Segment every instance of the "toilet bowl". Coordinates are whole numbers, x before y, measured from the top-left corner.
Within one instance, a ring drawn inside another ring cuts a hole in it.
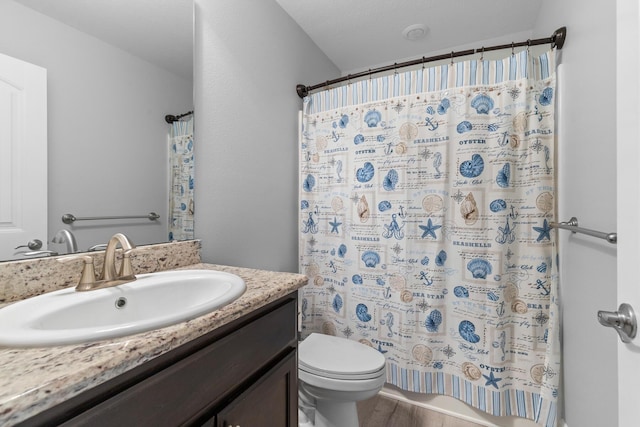
[[[373,397],[381,390],[386,380],[384,356],[374,349],[358,342],[327,335],[312,333],[298,346],[299,408],[299,427],[358,427],[358,419],[355,402]]]

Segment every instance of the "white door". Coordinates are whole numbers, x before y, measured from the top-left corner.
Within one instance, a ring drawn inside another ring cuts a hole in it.
[[[617,133],[617,202],[618,254],[617,263],[618,282],[617,287],[618,303],[629,303],[634,309],[636,314],[640,313],[640,277],[637,272],[640,261],[640,91],[640,9],[636,0],[617,0],[617,7]],[[640,394],[637,389],[640,385],[640,336],[636,336],[631,344],[618,343],[618,426],[623,427],[640,426]],[[602,308],[609,311],[615,308]]]
[[[46,69],[0,54],[0,260],[23,258],[16,252],[28,250],[28,248],[14,249],[36,239],[42,240],[45,250],[47,238],[47,134]]]

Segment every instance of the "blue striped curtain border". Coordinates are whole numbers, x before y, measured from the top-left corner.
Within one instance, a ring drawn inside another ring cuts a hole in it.
[[[555,48],[535,57],[525,50],[502,59],[493,61],[476,59],[459,62],[453,65],[447,64],[363,80],[312,94],[304,98],[304,114],[314,114],[353,105],[363,104],[408,95],[444,90],[457,87],[485,85],[486,86],[498,84],[507,81],[526,79],[543,80],[548,78],[555,72]]]

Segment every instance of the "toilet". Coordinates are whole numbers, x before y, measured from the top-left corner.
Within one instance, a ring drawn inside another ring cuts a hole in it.
[[[355,341],[327,335],[313,333],[299,344],[298,351],[299,401],[299,427],[358,427],[358,417],[355,402],[373,397],[381,390],[386,380],[384,356],[373,348]]]

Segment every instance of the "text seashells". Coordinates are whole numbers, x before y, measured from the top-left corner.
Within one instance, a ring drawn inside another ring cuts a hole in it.
[[[367,268],[375,268],[380,261],[380,257],[378,253],[374,251],[365,251],[362,256],[361,258]]]
[[[388,191],[392,191],[396,189],[395,188],[398,182],[399,178],[397,171],[394,169],[390,169],[392,170],[389,170],[383,181],[383,188]]]
[[[464,121],[460,123],[459,123],[456,128],[458,133],[462,134],[466,132],[471,131],[473,128],[472,124],[468,121]]]
[[[373,164],[369,162],[365,162],[362,168],[357,169],[356,174],[356,178],[359,182],[364,183],[368,182],[369,181],[373,178],[374,174],[374,168]]]
[[[492,110],[494,105],[494,101],[488,95],[484,94],[479,94],[472,99],[471,103],[471,107],[475,109],[478,114],[488,114]]]
[[[484,168],[484,161],[482,157],[478,154],[473,154],[471,160],[466,161],[462,162],[459,169],[462,176],[469,178],[474,178],[479,176],[483,172]]]
[[[436,265],[441,267],[444,266],[445,263],[447,258],[447,254],[446,251],[442,250],[441,250],[436,257],[435,260]]]
[[[433,310],[426,319],[425,322],[425,326],[428,332],[437,332],[439,326],[442,322],[442,315],[440,311],[438,310]]]
[[[466,225],[472,225],[476,223],[478,219],[479,214],[474,196],[470,191],[462,202],[460,206],[460,212],[464,220]]]
[[[368,221],[370,215],[369,206],[367,200],[365,196],[362,196],[359,200],[357,206],[357,212],[361,222],[364,223]]]
[[[381,113],[374,109],[367,112],[364,118],[364,120],[368,127],[376,127],[381,120],[382,116],[381,117]]]
[[[482,375],[481,371],[477,366],[470,362],[464,362],[461,367],[461,369],[466,378],[473,381],[480,379]]]
[[[467,320],[464,320],[460,322],[458,330],[462,338],[471,343],[477,343],[480,341],[480,337],[475,333],[475,325],[471,322]]]
[[[503,167],[497,174],[496,178],[496,182],[501,188],[505,188],[509,187],[510,179],[510,163],[505,163]]]
[[[506,209],[508,207],[507,206],[506,202],[502,199],[496,199],[490,203],[490,210],[495,213],[499,212]]]
[[[462,286],[456,286],[453,291],[455,296],[459,298],[467,298],[469,297],[469,293],[466,287]]]
[[[378,208],[380,212],[383,212],[388,210],[391,209],[392,206],[390,202],[385,200],[386,201],[382,201],[378,204]]]
[[[336,294],[333,300],[332,305],[333,310],[337,313],[339,313],[343,306],[343,301],[342,297],[338,294]]]
[[[308,174],[306,178],[304,180],[302,186],[304,191],[307,192],[311,192],[316,183],[314,175]]]
[[[356,315],[359,320],[363,322],[368,322],[370,321],[372,317],[368,312],[368,307],[364,304],[361,303],[356,306]]]
[[[486,260],[482,258],[475,258],[467,263],[467,270],[471,272],[474,278],[481,279],[486,279],[487,275],[492,273],[492,267],[490,263]]]

